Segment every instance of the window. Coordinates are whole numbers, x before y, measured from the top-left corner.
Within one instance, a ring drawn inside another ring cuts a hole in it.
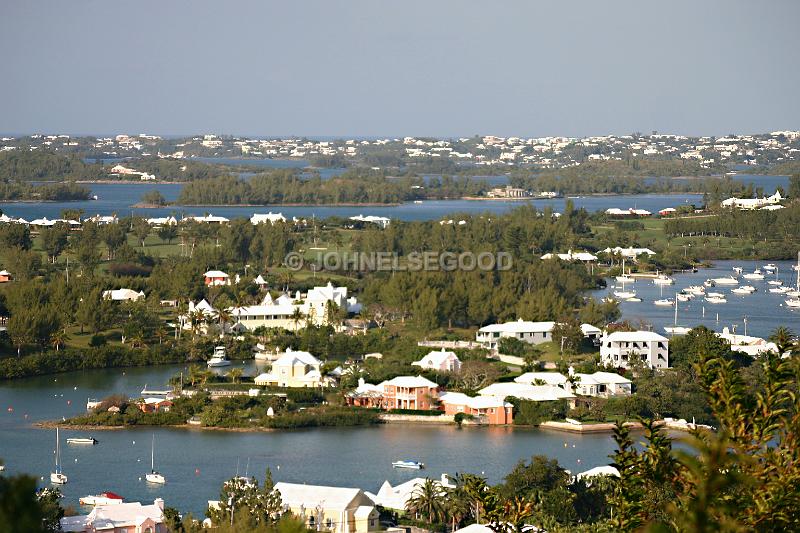
[[[333,522],[331,518],[327,518],[325,522],[325,524],[328,529],[332,528],[333,524]]]
[[[315,521],[314,517],[312,516],[310,516],[308,522],[309,523],[309,527],[314,527]]]

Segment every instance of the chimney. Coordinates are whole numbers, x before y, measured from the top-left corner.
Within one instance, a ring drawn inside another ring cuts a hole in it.
[[[157,498],[154,500],[154,504],[162,511],[164,510],[165,504],[164,500],[161,498]]]

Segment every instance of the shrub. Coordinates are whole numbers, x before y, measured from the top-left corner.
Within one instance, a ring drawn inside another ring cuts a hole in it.
[[[90,338],[89,345],[91,347],[99,347],[107,345],[107,338],[102,334],[95,334]]]

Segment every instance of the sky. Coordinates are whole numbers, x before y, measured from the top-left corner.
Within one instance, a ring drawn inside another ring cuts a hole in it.
[[[654,131],[692,135],[718,135],[800,129],[800,2],[789,0],[758,2],[733,0],[599,1],[340,0],[336,1],[285,0],[149,0],[127,1],[0,0],[0,133],[137,134],[184,135],[204,133],[263,136],[364,137],[501,135],[533,137],[551,135],[580,136]]]

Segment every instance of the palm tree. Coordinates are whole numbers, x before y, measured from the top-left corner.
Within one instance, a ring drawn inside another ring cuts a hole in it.
[[[232,383],[236,384],[243,374],[243,370],[240,368],[233,368],[227,374],[230,379],[231,377]]]
[[[426,479],[423,484],[418,484],[406,504],[407,510],[417,515],[427,516],[427,520],[429,524],[435,523],[444,516],[444,491],[439,483],[430,479]]]
[[[300,309],[299,307],[295,307],[294,310],[290,316],[290,318],[294,324],[295,331],[297,331],[299,322],[305,317],[304,313]]]
[[[793,332],[788,328],[784,326],[778,326],[771,334],[768,340],[776,344],[779,351],[779,355],[783,355],[785,353],[791,353],[796,343],[796,338]]]
[[[201,380],[201,374],[205,371],[198,365],[190,365],[188,369],[188,378],[190,382],[192,387],[194,387],[195,383]]]
[[[154,335],[158,338],[159,342],[159,345],[163,344],[164,339],[168,337],[169,335],[167,331],[162,327],[158,327],[154,332]]]
[[[68,339],[68,337],[65,330],[57,330],[51,334],[50,339],[50,343],[55,347],[56,351],[59,351],[61,345],[65,344]]]
[[[232,316],[231,312],[225,309],[219,309],[218,314],[219,324],[223,334],[224,334],[225,330],[225,325],[231,321]]]
[[[455,493],[466,500],[471,507],[470,511],[477,523],[480,523],[481,514],[483,507],[483,502],[488,489],[486,481],[484,478],[474,474],[457,474],[454,479],[456,487]]]

